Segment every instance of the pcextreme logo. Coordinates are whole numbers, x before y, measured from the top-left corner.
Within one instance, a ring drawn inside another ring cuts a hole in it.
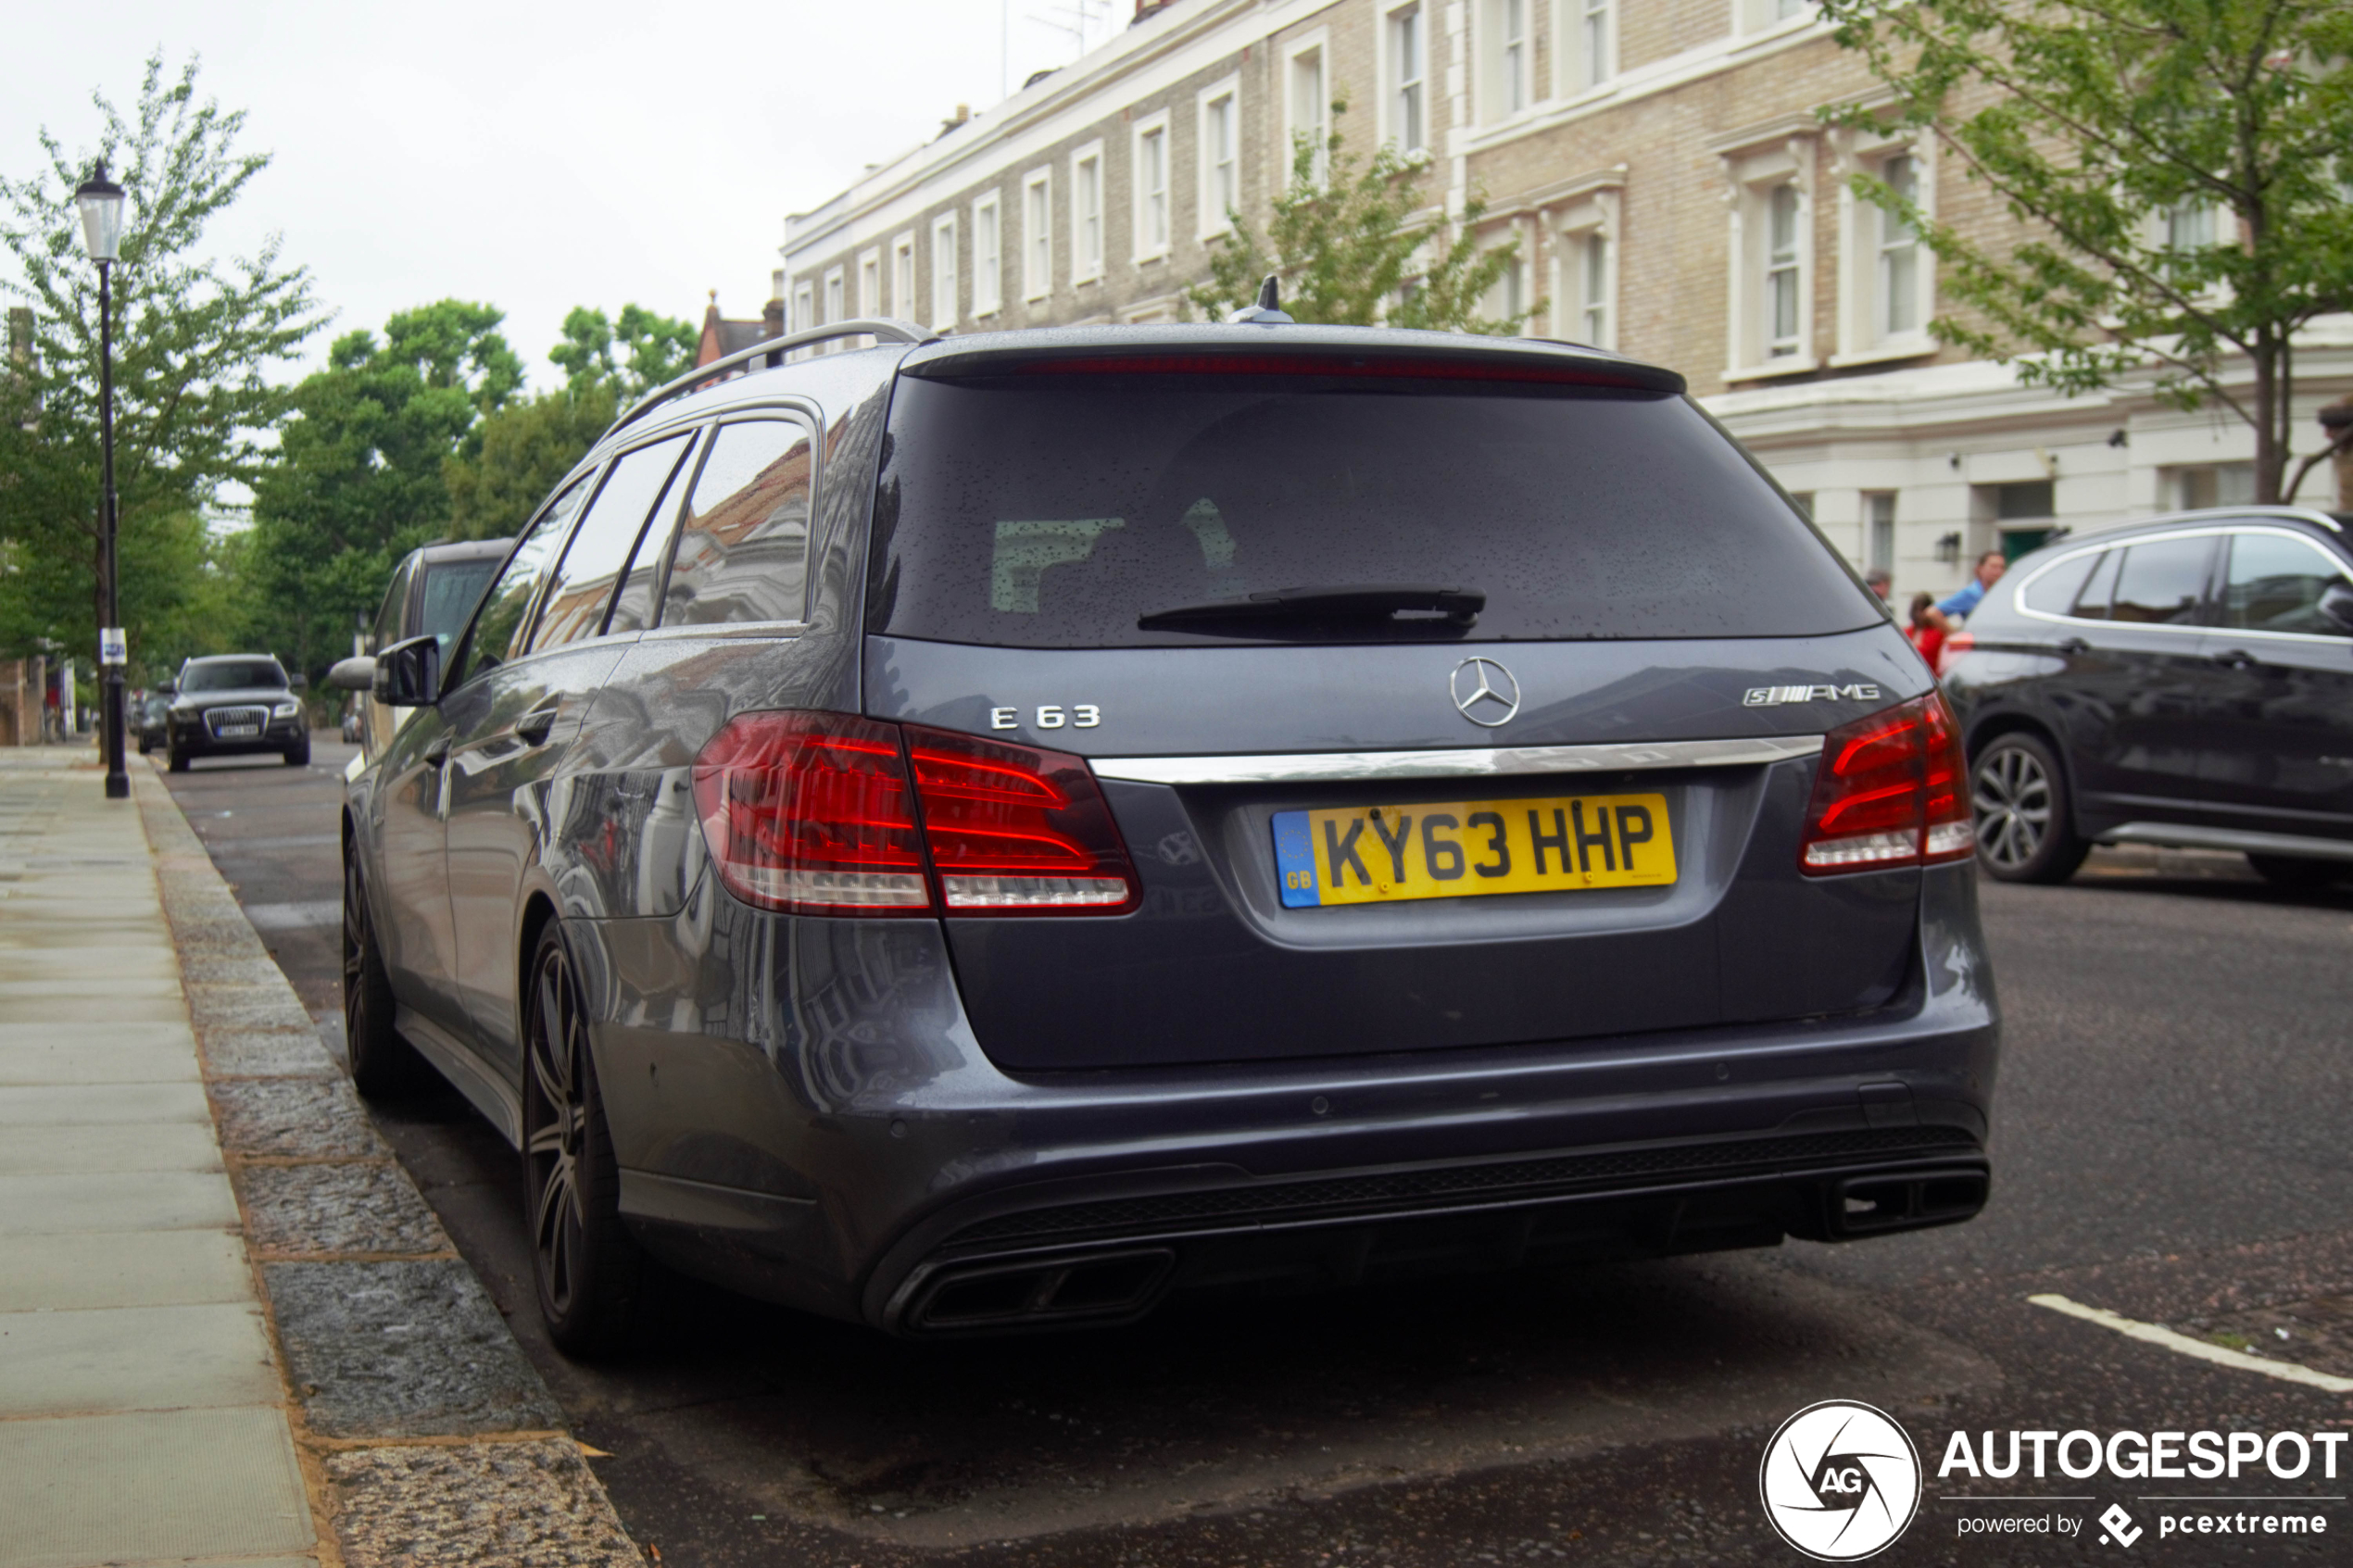
[[[1817,1562],[1847,1562],[1870,1557],[1894,1542],[1910,1524],[1923,1497],[1923,1465],[1908,1433],[1883,1411],[1860,1402],[1832,1399],[1808,1406],[1786,1420],[1768,1441],[1760,1469],[1760,1491],[1768,1520],[1789,1545]]]

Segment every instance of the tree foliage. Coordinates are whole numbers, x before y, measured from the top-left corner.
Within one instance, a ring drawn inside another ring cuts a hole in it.
[[[1364,161],[1346,149],[1340,128],[1347,103],[1334,100],[1330,131],[1321,146],[1311,134],[1296,132],[1290,184],[1276,199],[1264,241],[1238,210],[1228,210],[1228,229],[1212,250],[1209,279],[1185,292],[1188,303],[1214,320],[1254,300],[1268,273],[1280,277],[1283,310],[1300,322],[1404,327],[1503,335],[1516,333],[1542,305],[1499,316],[1489,312],[1486,302],[1518,259],[1517,237],[1483,248],[1476,231],[1487,208],[1476,195],[1466,203],[1452,239],[1426,208],[1418,178],[1428,166],[1428,155],[1403,156],[1386,143]]]
[[[562,325],[563,342],[551,350],[548,358],[565,371],[569,387],[575,393],[609,388],[620,398],[634,399],[685,372],[692,366],[699,340],[699,331],[686,321],[661,316],[633,304],[624,305],[615,323],[599,309],[578,306],[568,314]]]
[[[478,453],[450,458],[443,472],[449,497],[450,533],[458,538],[479,539],[517,533],[532,513],[616,417],[618,403],[610,386],[591,385],[585,388],[562,387],[506,407],[482,422]]]
[[[2015,363],[2020,379],[2075,395],[2149,376],[2158,395],[2183,408],[2216,405],[2253,428],[2259,500],[2288,497],[2324,451],[2296,464],[2292,457],[2295,338],[2315,317],[2353,307],[2353,166],[2345,128],[2353,123],[2353,9],[2339,0],[1823,0],[1843,44],[1859,53],[1894,95],[1893,107],[1848,107],[1830,118],[1857,128],[1909,127],[1933,135],[2021,221],[2026,237],[2006,247],[1932,219],[1876,179],[1857,178],[1858,194],[1914,222],[1944,265],[1943,291],[1976,316],[1942,315],[1931,326],[1939,339]]]
[[[335,340],[326,366],[293,389],[294,416],[283,423],[279,457],[256,482],[247,570],[257,612],[274,649],[292,664],[316,674],[347,650],[353,624],[377,608],[389,573],[408,549],[450,533],[451,499],[444,470],[451,459],[479,457],[483,419],[508,406],[522,383],[522,364],[497,331],[502,314],[484,304],[447,299],[391,317],[381,340],[363,329]]]
[[[223,261],[208,254],[205,232],[271,160],[236,147],[245,117],[197,96],[195,61],[169,80],[160,55],[147,60],[135,106],[127,117],[99,93],[97,154],[128,194],[120,260],[111,270],[120,603],[134,667],[155,671],[234,634],[219,614],[221,552],[202,523],[221,484],[254,480],[266,458],[265,435],[287,400],[266,378],[321,324],[306,269],[283,266],[274,236],[251,257]],[[100,539],[99,323],[97,271],[85,254],[72,191],[91,172],[45,128],[40,139],[47,168],[25,181],[0,177],[0,235],[20,275],[0,287],[32,312],[31,352],[0,367],[0,655],[26,654],[50,643],[82,658],[94,654]]]

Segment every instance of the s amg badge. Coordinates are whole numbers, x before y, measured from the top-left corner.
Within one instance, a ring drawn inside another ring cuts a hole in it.
[[[1859,683],[1842,685],[1822,684],[1769,686],[1747,689],[1743,706],[1754,707],[1828,700],[1877,700],[1881,696],[1881,688],[1875,684]]]

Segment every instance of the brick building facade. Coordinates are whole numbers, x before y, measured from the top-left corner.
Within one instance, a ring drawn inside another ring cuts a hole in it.
[[[1334,98],[1347,101],[1342,135],[1361,154],[1382,141],[1428,156],[1421,179],[1432,220],[1455,218],[1474,191],[1486,200],[1485,233],[1519,235],[1523,262],[1494,301],[1499,311],[1541,301],[1529,332],[1597,345],[1674,368],[1776,473],[1858,565],[1892,568],[1899,593],[1957,585],[1978,549],[2029,547],[2055,526],[2098,527],[2165,508],[2246,499],[2253,436],[2228,418],[2182,414],[2134,390],[2065,400],[1932,341],[1925,328],[1939,307],[1932,257],[1909,232],[1850,194],[1848,175],[1865,169],[1913,190],[1930,211],[1994,239],[2009,220],[1934,146],[1823,128],[1819,106],[1869,100],[1877,86],[1804,0],[1175,0],[1144,14],[1119,37],[975,119],[960,112],[931,143],[879,166],[818,209],[786,219],[782,278],[793,326],[889,314],[942,332],[1178,319],[1230,205],[1260,226],[1289,172],[1293,133],[1322,134]],[[2319,408],[2353,389],[2353,320],[2316,330],[2298,359],[2303,442],[2320,444]],[[2299,499],[2331,505],[2335,488],[2323,467]]]

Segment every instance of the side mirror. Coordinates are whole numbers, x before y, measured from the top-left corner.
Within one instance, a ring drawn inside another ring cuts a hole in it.
[[[2353,635],[2353,584],[2340,579],[2333,582],[2322,591],[2317,606],[2320,614],[2334,630]]]
[[[437,704],[441,673],[439,642],[435,636],[429,634],[394,644],[381,651],[373,661],[372,696],[388,706],[409,708],[431,707]]]
[[[289,690],[296,692],[307,691],[308,684],[307,674],[298,671],[289,675],[288,685]]]
[[[326,678],[326,684],[333,688],[353,692],[372,691],[377,660],[371,657],[355,656],[339,661],[332,667]]]

